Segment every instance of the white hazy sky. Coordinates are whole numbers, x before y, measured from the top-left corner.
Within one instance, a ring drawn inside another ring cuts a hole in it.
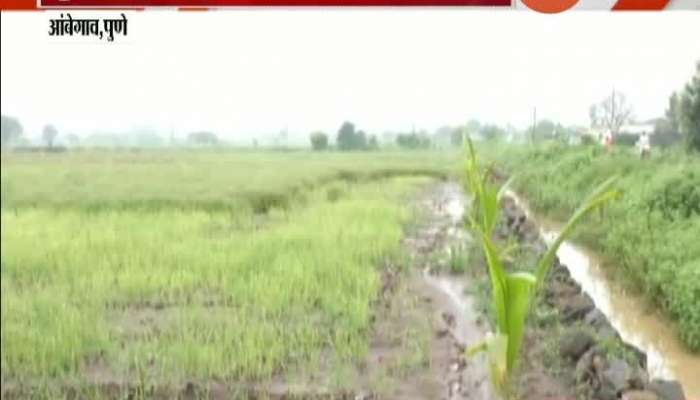
[[[700,15],[697,11],[653,13],[571,12],[550,16],[530,12],[453,9],[312,9],[242,10],[199,13],[152,11],[129,14],[128,37],[117,37],[114,43],[48,38],[49,13],[1,13],[1,95],[2,113],[19,117],[29,136],[37,136],[44,123],[54,123],[61,132],[122,131],[137,127],[149,127],[180,136],[192,130],[207,129],[233,140],[288,129],[291,135],[301,135],[317,129],[334,132],[345,119],[370,132],[416,128],[431,130],[445,124],[460,124],[471,118],[523,127],[532,120],[532,107],[537,106],[538,117],[555,119],[566,124],[588,124],[588,106],[609,94],[613,88],[626,94],[639,120],[662,115],[670,93],[688,82],[700,57]],[[85,15],[74,11],[73,17]]]

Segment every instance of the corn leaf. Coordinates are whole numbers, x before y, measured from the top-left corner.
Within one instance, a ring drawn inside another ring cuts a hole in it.
[[[498,331],[506,334],[508,325],[507,318],[506,299],[508,294],[507,289],[506,277],[497,251],[491,240],[490,236],[485,234],[480,228],[477,232],[479,233],[484,253],[485,254],[492,286],[492,299],[495,310],[498,327]]]
[[[508,190],[510,186],[514,180],[516,175],[511,175],[509,179],[503,184],[501,186],[498,192],[497,198],[500,203],[500,199],[501,200]]]
[[[508,334],[507,365],[508,371],[512,371],[515,369],[521,346],[524,330],[525,320],[527,316],[536,280],[533,274],[526,272],[510,273],[506,278],[507,286],[507,297],[506,307],[508,315]]]
[[[482,192],[481,207],[484,228],[486,233],[490,235],[492,233],[498,218],[499,205],[498,200],[498,193],[495,187],[487,184],[483,186]]]
[[[614,199],[620,196],[620,192],[615,189],[610,189],[618,177],[611,177],[598,186],[582,203],[581,205],[574,213],[545,254],[540,260],[537,266],[536,273],[537,285],[539,286],[544,279],[553,262],[559,247],[570,235],[577,224],[585,216],[595,209],[602,206],[609,201]]]
[[[488,346],[490,376],[494,386],[499,393],[504,394],[507,387],[508,381],[507,355],[508,343],[508,337],[504,334],[499,334],[490,338]]]

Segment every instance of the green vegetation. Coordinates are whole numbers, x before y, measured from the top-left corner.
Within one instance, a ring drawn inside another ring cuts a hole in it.
[[[40,206],[63,209],[69,207],[85,210],[145,209],[154,210],[170,209],[227,210],[236,211],[246,207],[260,212],[272,207],[283,207],[303,197],[304,192],[321,184],[336,180],[359,181],[401,175],[427,175],[442,177],[450,173],[456,164],[457,154],[433,152],[409,154],[400,152],[366,153],[253,152],[209,151],[184,151],[124,152],[92,151],[49,154],[5,153],[2,157],[0,200],[4,209]]]
[[[22,134],[23,128],[21,124],[17,118],[12,117],[4,115],[0,115],[0,145],[3,146],[19,138]]]
[[[399,147],[407,149],[425,149],[430,148],[431,144],[430,138],[426,134],[414,133],[399,133],[396,138],[396,142]]]
[[[181,382],[185,379],[264,379],[299,368],[312,371],[322,357],[341,364],[364,357],[375,301],[381,286],[379,270],[384,260],[397,256],[403,225],[409,216],[403,197],[430,178],[391,176],[419,174],[437,176],[448,173],[450,157],[385,153],[372,159],[370,154],[255,153],[209,152],[99,153],[95,152],[54,154],[4,154],[2,161],[1,259],[2,309],[2,382],[62,382],[88,379],[93,369],[109,377],[155,382]],[[383,179],[381,185],[366,180]]]
[[[612,175],[620,176],[617,185],[624,193],[622,200],[612,203],[602,219],[584,222],[577,238],[602,253],[609,262],[611,273],[641,290],[656,303],[676,322],[678,334],[691,349],[700,351],[700,248],[698,240],[700,234],[700,159],[677,150],[655,151],[650,160],[641,160],[633,150],[615,147],[610,154],[595,146],[570,147],[550,143],[535,147],[483,147],[490,159],[510,172],[517,173],[516,188],[525,195],[535,210],[555,219],[562,220],[573,211],[586,189]]]
[[[355,126],[353,123],[346,121],[340,126],[337,136],[336,142],[338,149],[343,151],[354,150],[365,150],[368,148],[367,137],[366,133],[361,130],[356,130]]]
[[[310,134],[310,139],[313,150],[326,150],[329,145],[328,141],[328,137],[325,133],[321,132],[314,132]]]
[[[42,137],[43,141],[47,144],[48,148],[52,148],[55,140],[58,135],[58,131],[54,126],[49,124],[44,127],[42,131]]]
[[[449,246],[449,253],[448,264],[450,272],[457,274],[458,273],[464,273],[468,266],[470,262],[471,249],[469,249],[459,246]]]
[[[669,107],[666,113],[670,126],[674,128],[682,133],[685,139],[685,144],[688,151],[693,151],[700,152],[700,60],[696,65],[696,71],[694,75],[686,85],[683,90],[677,93],[673,93],[669,101]]]
[[[493,241],[493,232],[499,217],[499,202],[510,181],[506,182],[500,189],[490,183],[489,170],[480,168],[471,141],[468,141],[469,150],[465,171],[465,185],[474,198],[472,210],[467,216],[471,229],[475,231],[480,242],[486,259],[491,283],[492,305],[496,318],[496,334],[490,338],[481,346],[477,346],[473,351],[485,350],[490,353],[491,377],[496,389],[503,393],[508,391],[512,374],[516,368],[525,329],[525,322],[533,300],[553,263],[556,252],[565,239],[572,233],[574,227],[588,214],[618,196],[618,191],[611,189],[614,179],[609,179],[603,183],[584,199],[552,244],[534,267],[534,274],[530,272],[531,268],[514,272],[506,272],[503,265],[503,254],[507,252],[498,248]]]

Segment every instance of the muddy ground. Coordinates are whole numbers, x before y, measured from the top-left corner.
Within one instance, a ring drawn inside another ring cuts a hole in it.
[[[91,398],[128,399],[150,398],[165,399],[293,399],[493,399],[485,364],[476,360],[466,361],[463,357],[465,346],[482,340],[488,329],[479,313],[475,311],[472,297],[464,294],[462,278],[447,278],[433,273],[445,255],[445,249],[465,241],[460,216],[465,202],[458,185],[442,183],[428,187],[410,201],[414,202],[417,218],[406,227],[406,234],[402,244],[405,256],[398,260],[387,261],[382,267],[382,290],[375,304],[376,308],[367,358],[350,366],[324,356],[318,362],[319,368],[312,371],[293,371],[264,382],[189,381],[180,384],[139,382],[138,376],[117,376],[97,361],[86,374],[86,382],[71,384],[60,383],[55,387],[35,391],[31,382],[2,382],[2,398],[52,398],[54,394],[61,397],[87,399]],[[140,334],[167,314],[168,306],[147,304],[136,312],[125,315],[127,333]]]
[[[441,182],[427,187],[414,199],[417,213],[415,221],[408,226],[402,243],[406,258],[385,263],[382,272],[382,292],[378,298],[367,358],[355,365],[340,366],[329,359],[319,360],[320,370],[293,376],[277,376],[272,381],[255,383],[187,382],[177,387],[146,387],[108,379],[95,382],[93,391],[109,398],[312,399],[494,399],[484,355],[466,359],[464,349],[480,342],[490,329],[489,290],[487,271],[483,259],[464,228],[462,213],[468,202],[457,183]],[[529,319],[519,376],[513,388],[515,397],[523,400],[572,399],[682,400],[683,396],[674,382],[650,382],[645,373],[645,355],[637,350],[623,344],[610,324],[570,277],[566,268],[557,262],[553,268],[543,294]],[[500,241],[518,241],[522,250],[512,263],[521,263],[534,258],[545,249],[536,227],[512,201],[506,201],[503,220],[496,231]],[[30,398],[29,393],[3,382],[3,398]],[[67,390],[68,398],[93,398],[88,392]]]
[[[481,341],[490,329],[489,290],[487,269],[482,256],[465,230],[462,216],[468,202],[458,184],[447,182],[430,187],[419,198],[417,205],[422,214],[415,225],[407,229],[404,246],[410,257],[410,271],[396,277],[403,292],[389,295],[390,301],[400,303],[409,299],[419,299],[418,308],[399,304],[404,317],[396,319],[379,313],[375,334],[380,337],[387,332],[399,332],[411,325],[407,314],[419,321],[421,312],[429,322],[430,340],[423,343],[430,360],[428,366],[413,365],[403,378],[394,376],[395,389],[373,392],[377,398],[402,399],[495,399],[489,382],[485,355],[465,359],[463,349]],[[685,398],[681,386],[675,381],[650,380],[646,371],[646,355],[638,349],[623,342],[616,331],[590,298],[571,277],[567,268],[556,259],[528,322],[520,368],[512,388],[513,397],[524,400],[562,399],[635,400],[681,400]],[[518,242],[519,250],[506,267],[535,265],[535,261],[547,249],[538,228],[510,198],[503,201],[503,217],[497,229],[498,242]],[[398,357],[406,348],[397,346],[388,351]],[[373,371],[382,371],[382,363],[375,361]],[[386,351],[373,345],[373,355]]]

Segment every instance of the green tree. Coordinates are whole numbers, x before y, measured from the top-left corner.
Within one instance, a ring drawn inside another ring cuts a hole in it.
[[[665,114],[667,120],[670,125],[670,129],[676,132],[679,132],[679,97],[677,93],[673,92],[669,99],[669,105],[667,109]]]
[[[700,60],[696,66],[696,71],[694,75],[685,87],[678,101],[678,121],[680,130],[685,139],[686,148],[690,151],[700,152]]]
[[[396,140],[397,146],[407,149],[425,149],[430,147],[431,143],[430,139],[426,133],[420,133],[413,132],[411,133],[404,133],[397,135]]]
[[[361,130],[356,130],[355,125],[347,121],[342,124],[337,136],[337,145],[339,149],[344,151],[351,150],[363,150],[367,149],[367,134]]]
[[[662,147],[667,147],[682,140],[683,138],[678,131],[676,123],[674,128],[674,124],[673,119],[665,118],[660,118],[655,121],[654,126],[654,132],[650,139],[652,145]]]
[[[547,119],[543,119],[538,121],[533,133],[534,140],[538,140],[553,139],[557,134],[557,125],[552,121]]]
[[[328,136],[322,132],[318,131],[317,132],[313,132],[310,136],[311,145],[313,150],[326,150],[328,147]]]
[[[339,149],[345,151],[354,149],[355,143],[355,127],[353,123],[345,121],[341,126],[338,132],[336,141]]]
[[[13,117],[2,115],[0,125],[0,144],[4,146],[19,138],[23,131],[23,127],[17,119]]]
[[[46,142],[48,147],[52,148],[55,140],[58,135],[58,131],[53,125],[49,124],[43,128],[42,135],[43,140]]]

